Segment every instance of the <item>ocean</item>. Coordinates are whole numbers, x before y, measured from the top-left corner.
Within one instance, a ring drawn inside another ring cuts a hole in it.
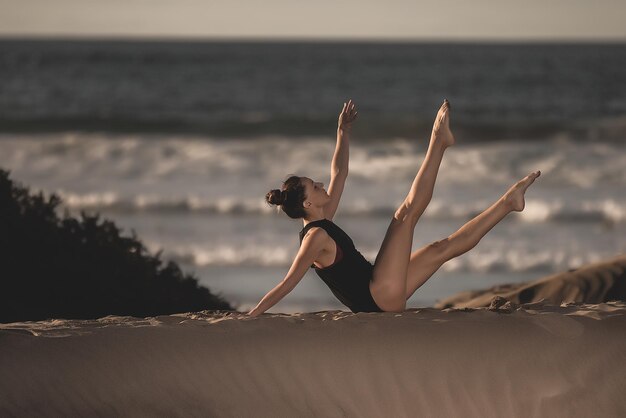
[[[458,145],[448,150],[440,170],[432,202],[415,230],[414,249],[445,237],[495,201],[514,181],[539,168],[543,173],[527,194],[525,212],[508,216],[470,252],[444,265],[407,303],[408,307],[429,306],[454,292],[537,278],[626,252],[626,44],[496,44],[277,42],[0,40],[0,168],[11,171],[11,177],[35,190],[60,194],[69,213],[98,212],[120,225],[128,235],[134,230],[151,251],[163,251],[163,258],[178,261],[185,271],[195,273],[200,282],[244,310],[252,307],[285,276],[298,249],[301,220],[293,220],[264,203],[264,195],[291,174],[308,176],[328,186],[338,113],[344,101],[352,97],[360,110],[350,143],[350,172],[335,222],[352,237],[358,249],[373,263],[394,210],[405,197],[424,156],[434,115],[444,97],[452,103],[452,127]],[[292,293],[268,312],[291,312],[344,309],[311,269]]]

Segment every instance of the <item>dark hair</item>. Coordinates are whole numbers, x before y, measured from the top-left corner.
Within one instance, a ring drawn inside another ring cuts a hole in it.
[[[306,195],[305,187],[302,185],[300,176],[292,175],[284,181],[281,190],[277,189],[272,190],[266,194],[266,202],[272,205],[280,206],[283,211],[291,218],[296,219],[302,218],[306,215],[303,205]]]

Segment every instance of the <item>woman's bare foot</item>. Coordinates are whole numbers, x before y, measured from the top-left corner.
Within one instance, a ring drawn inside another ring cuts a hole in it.
[[[450,112],[450,104],[447,99],[445,99],[438,112],[435,120],[431,136],[431,141],[440,142],[444,147],[448,147],[454,145],[455,139],[451,131],[449,126]]]
[[[540,176],[541,172],[537,171],[531,173],[519,181],[510,188],[503,196],[503,200],[506,204],[510,206],[511,210],[516,211],[522,211],[525,206],[524,194],[529,186],[534,182],[536,178]]]

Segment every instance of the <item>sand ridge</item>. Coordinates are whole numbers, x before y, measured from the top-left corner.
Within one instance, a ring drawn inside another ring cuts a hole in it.
[[[388,320],[392,318],[397,321],[417,319],[421,320],[428,319],[437,322],[448,321],[447,314],[493,312],[501,314],[538,315],[543,316],[553,314],[568,316],[579,316],[599,320],[607,318],[626,316],[626,302],[617,301],[595,304],[588,304],[572,302],[553,305],[543,300],[536,302],[517,305],[495,295],[490,306],[486,308],[413,308],[401,313],[388,312],[378,313],[353,313],[341,310],[289,314],[279,313],[273,314],[267,313],[255,319],[241,312],[223,311],[202,311],[143,318],[110,315],[102,318],[91,320],[74,320],[54,319],[43,321],[31,321],[0,324],[0,332],[26,333],[34,336],[51,337],[66,337],[91,333],[107,328],[132,328],[174,326],[199,326],[204,327],[233,321],[249,323],[249,326],[263,326],[269,324],[274,325],[278,323],[295,324],[306,322],[348,321],[352,323],[374,323]]]
[[[0,324],[0,416],[64,416],[73,415],[269,417],[306,416],[405,417],[414,416],[623,416],[626,409],[623,394],[626,382],[626,302],[551,305],[544,302],[519,305],[498,301],[490,308],[411,309],[402,313],[353,313],[341,310],[293,314],[266,314],[253,318],[239,312],[207,311],[143,318],[109,316],[94,320],[58,320]]]

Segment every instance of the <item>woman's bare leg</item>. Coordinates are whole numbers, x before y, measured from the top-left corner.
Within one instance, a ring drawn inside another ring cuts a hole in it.
[[[415,225],[431,200],[438,171],[445,150],[455,142],[449,127],[449,104],[446,99],[440,108],[435,120],[426,156],[414,180],[407,196],[395,213],[388,228],[380,249],[375,261],[372,280],[370,284],[370,291],[375,301],[380,308],[386,311],[404,311],[406,304],[406,282]]]
[[[525,205],[524,194],[527,189],[540,174],[540,170],[528,175],[514,185],[496,202],[483,212],[465,224],[457,231],[445,239],[435,242],[416,251],[411,254],[407,275],[406,292],[407,301],[418,288],[424,284],[444,263],[468,251],[477,245],[480,240],[488,232],[508,214],[513,211],[522,211]]]

